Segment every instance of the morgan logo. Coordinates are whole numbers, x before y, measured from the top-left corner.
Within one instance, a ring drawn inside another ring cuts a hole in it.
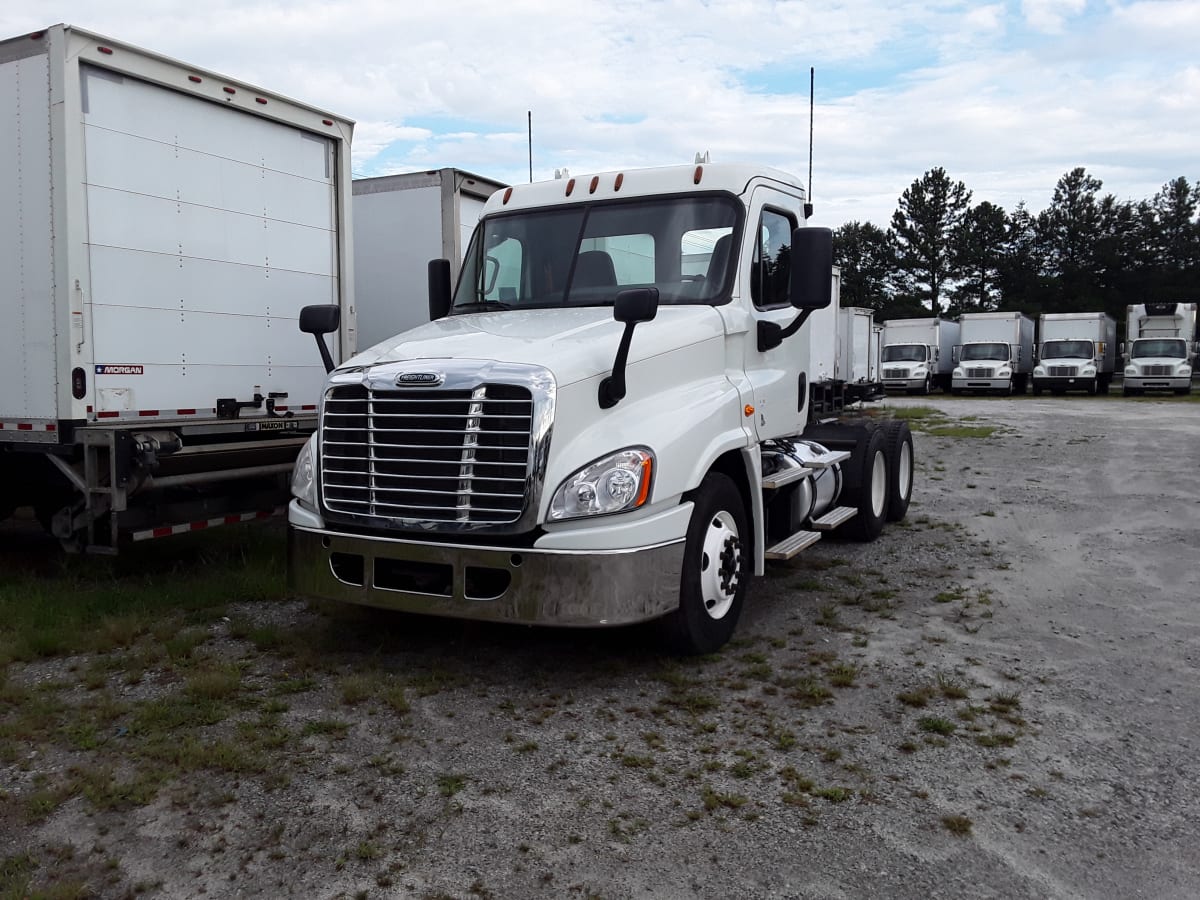
[[[397,375],[395,379],[395,384],[400,387],[409,386],[436,386],[442,384],[445,376],[441,373],[427,372],[408,372]]]
[[[95,369],[95,375],[141,375],[145,372],[142,365],[126,364],[96,364]]]

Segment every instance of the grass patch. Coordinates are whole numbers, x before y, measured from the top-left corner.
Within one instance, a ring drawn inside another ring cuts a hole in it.
[[[942,817],[941,821],[946,830],[957,836],[964,837],[970,834],[973,826],[972,820],[965,816],[956,815]]]
[[[953,733],[957,727],[955,723],[942,717],[927,716],[919,719],[917,723],[918,728],[923,732],[945,736]]]

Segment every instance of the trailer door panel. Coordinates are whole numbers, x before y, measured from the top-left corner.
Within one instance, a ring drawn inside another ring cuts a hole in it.
[[[297,330],[298,311],[307,304],[339,302],[334,141],[299,129],[134,79],[82,66],[91,315],[97,411],[160,411],[165,417],[182,408],[213,416],[218,398],[250,400],[255,391],[288,393],[281,405],[315,404],[325,375],[311,337]]]

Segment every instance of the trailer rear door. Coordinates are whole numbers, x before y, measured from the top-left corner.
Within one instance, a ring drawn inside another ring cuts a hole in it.
[[[218,398],[251,399],[255,391],[288,393],[278,404],[293,408],[316,403],[325,375],[311,337],[297,330],[298,311],[307,304],[337,303],[339,273],[336,194],[337,148],[331,139],[285,124],[94,67],[81,66],[90,288],[90,322],[95,381],[94,416],[214,416]]]

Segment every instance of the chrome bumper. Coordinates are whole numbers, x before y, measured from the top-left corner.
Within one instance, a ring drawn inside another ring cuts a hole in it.
[[[678,607],[684,543],[680,540],[643,548],[608,551],[539,550],[444,544],[375,537],[293,526],[289,527],[287,574],[289,592],[301,598],[332,600],[415,613],[478,620],[566,626],[599,626],[628,624],[657,618]]]

